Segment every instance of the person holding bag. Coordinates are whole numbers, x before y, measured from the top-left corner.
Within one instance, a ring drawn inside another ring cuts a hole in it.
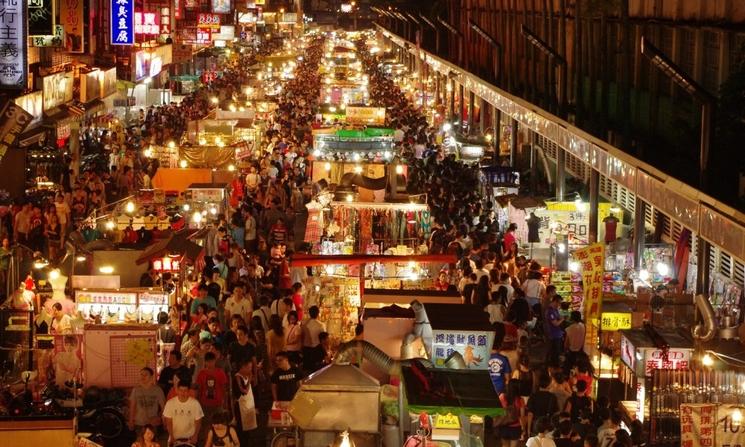
[[[246,358],[241,358],[238,365],[239,369],[234,376],[234,392],[237,398],[235,415],[238,423],[238,435],[241,445],[249,445],[250,432],[257,428],[257,413],[253,391],[251,384],[253,378],[252,373],[253,364],[252,359]]]

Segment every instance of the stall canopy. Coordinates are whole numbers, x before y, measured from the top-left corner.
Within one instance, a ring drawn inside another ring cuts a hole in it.
[[[203,255],[203,247],[189,240],[192,231],[188,230],[182,230],[171,234],[167,239],[162,239],[147,247],[140,257],[136,261],[137,265],[159,258],[171,255],[183,256],[184,260],[191,263],[195,263]]]
[[[505,414],[487,371],[428,369],[427,372],[430,377],[429,382],[425,385],[419,376],[409,367],[403,367],[402,372],[409,412],[413,413],[446,414],[469,416],[486,416],[497,417]]]
[[[392,255],[324,255],[294,254],[289,264],[293,267],[321,266],[330,265],[356,265],[370,263],[404,263],[408,262],[427,263],[453,263],[457,262],[457,256],[448,254],[438,255],[412,255],[408,256]]]

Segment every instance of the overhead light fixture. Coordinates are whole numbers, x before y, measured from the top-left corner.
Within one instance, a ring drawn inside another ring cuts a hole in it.
[[[702,358],[702,364],[707,367],[709,367],[713,366],[714,362],[714,360],[712,356],[708,353],[706,353]]]
[[[115,227],[115,222],[112,220],[108,220],[105,224],[105,228],[108,230],[113,230]]]
[[[48,279],[51,280],[55,280],[59,278],[61,274],[59,269],[54,269],[50,271],[49,270]]]
[[[135,210],[136,208],[135,203],[132,201],[128,201],[125,206],[125,210],[128,214],[132,214]]]
[[[103,274],[109,275],[113,273],[115,271],[114,270],[113,266],[107,265],[106,266],[102,266],[99,268],[99,272]]]
[[[78,255],[76,258],[76,261],[79,262],[85,262],[87,259],[87,257],[82,255]]]
[[[182,159],[179,162],[180,169],[181,168],[186,168],[188,166],[188,162],[186,160]]]

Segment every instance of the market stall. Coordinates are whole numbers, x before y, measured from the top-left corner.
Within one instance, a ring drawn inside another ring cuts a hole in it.
[[[366,305],[366,285],[374,285],[373,276],[370,272],[382,265],[401,272],[401,278],[415,283],[428,278],[427,268],[428,264],[439,265],[455,262],[455,257],[448,255],[412,255],[408,256],[386,255],[309,255],[295,254],[289,263],[293,267],[313,267],[313,274],[306,282],[306,306],[318,305],[320,310],[319,320],[325,322],[334,345],[354,338],[354,330],[361,317],[359,313]],[[407,292],[408,300],[401,293],[398,301],[408,303],[417,292]],[[376,289],[371,295],[374,299],[391,291],[384,289]],[[452,293],[442,292],[443,300],[453,299]],[[412,271],[417,271],[417,277],[412,276]],[[422,295],[430,291],[421,291]]]

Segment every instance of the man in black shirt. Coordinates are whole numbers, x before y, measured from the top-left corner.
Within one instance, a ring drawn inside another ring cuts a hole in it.
[[[252,377],[255,377],[257,363],[256,358],[256,347],[249,339],[249,329],[244,325],[240,325],[236,330],[236,334],[237,340],[231,343],[228,348],[228,353],[231,366],[233,372],[237,371],[242,360],[251,360],[253,364],[252,371]]]
[[[551,378],[547,373],[542,373],[539,379],[539,385],[540,389],[532,394],[529,398],[527,407],[528,417],[528,433],[532,435],[533,422],[541,417],[550,417],[559,411],[557,400],[554,394],[547,390],[551,383]]]
[[[182,377],[187,376],[191,376],[191,373],[188,367],[181,364],[182,356],[181,352],[173,350],[169,355],[168,364],[161,372],[158,380],[158,384],[166,397],[169,393],[174,384],[173,380],[175,376],[180,374]]]
[[[272,396],[274,401],[291,401],[296,393],[301,376],[300,371],[295,367],[290,365],[288,356],[286,352],[281,352],[276,355],[276,359],[278,368],[273,373],[271,379],[271,386]]]

